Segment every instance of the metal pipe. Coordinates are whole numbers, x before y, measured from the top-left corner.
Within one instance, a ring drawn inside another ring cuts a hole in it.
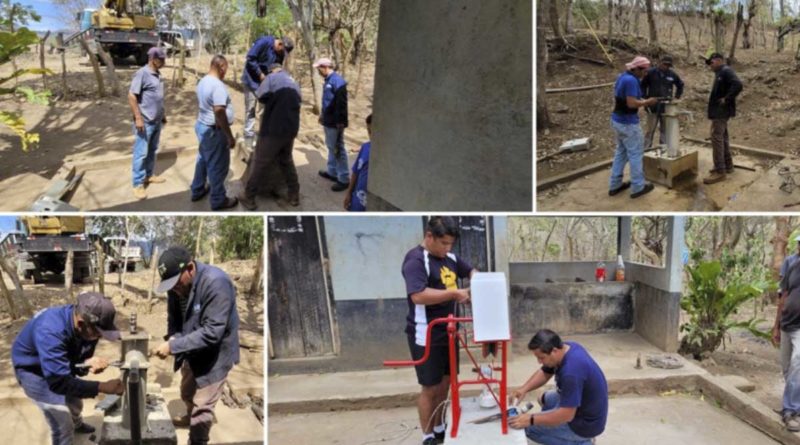
[[[129,371],[128,382],[129,417],[131,436],[131,443],[135,445],[141,445],[142,441],[141,432],[140,405],[139,394],[140,396],[140,380],[139,375],[138,362],[134,362],[132,369]]]

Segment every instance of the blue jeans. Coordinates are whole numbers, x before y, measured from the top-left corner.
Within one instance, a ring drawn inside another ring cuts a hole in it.
[[[783,409],[784,413],[789,413],[800,414],[800,330],[789,332],[781,330],[781,336],[780,347],[782,368],[785,381],[785,386],[783,396]]]
[[[349,184],[349,172],[348,160],[344,142],[344,129],[339,130],[339,128],[323,126],[325,134],[325,141],[328,151],[327,173],[337,178],[340,183]]]
[[[617,145],[613,161],[611,175],[609,182],[609,190],[617,190],[622,184],[625,164],[630,163],[631,193],[636,193],[642,190],[646,185],[643,168],[643,134],[639,124],[621,124],[612,120],[611,124],[616,134]]]
[[[546,426],[534,425],[530,426],[525,429],[526,436],[531,440],[537,443],[545,445],[591,445],[591,438],[585,438],[576,434],[566,423],[556,426]],[[559,408],[560,404],[560,395],[554,390],[548,390],[543,395],[543,402],[542,412],[552,411]]]
[[[255,127],[257,116],[257,111],[259,104],[254,91],[250,91],[246,86],[244,90],[245,108],[245,122],[243,134],[245,138],[255,138]]]
[[[230,150],[227,144],[227,139],[221,129],[197,122],[195,128],[199,143],[199,151],[196,163],[194,177],[191,186],[192,197],[197,197],[203,194],[207,180],[210,188],[210,202],[212,211],[220,208],[226,200],[225,180],[227,176],[230,164]]]
[[[144,132],[139,132],[134,125],[133,128],[135,139],[133,150],[132,173],[132,181],[134,187],[143,186],[146,178],[152,177],[156,158],[156,152],[159,142],[161,130],[161,122],[155,123],[144,123]]]
[[[16,369],[15,374],[18,382],[26,394],[41,410],[50,429],[52,445],[72,445],[74,440],[74,429],[83,423],[81,413],[83,406],[83,401],[78,398],[58,395],[52,392],[44,378],[36,374],[20,369]]]

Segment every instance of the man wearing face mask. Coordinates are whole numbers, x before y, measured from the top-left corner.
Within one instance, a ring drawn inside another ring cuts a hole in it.
[[[41,409],[50,428],[52,445],[72,445],[74,440],[74,433],[90,434],[96,429],[82,421],[83,398],[95,398],[99,393],[110,394],[123,394],[123,384],[118,378],[100,382],[84,380],[78,377],[91,373],[100,373],[109,366],[109,361],[100,357],[94,357],[95,348],[100,338],[112,341],[120,340],[120,333],[114,323],[115,309],[111,301],[100,293],[86,292],[77,296],[77,303],[54,307],[42,310],[26,323],[12,344],[11,358],[16,378],[27,396]]]
[[[170,247],[159,257],[158,270],[161,280],[155,291],[168,294],[168,328],[165,340],[153,353],[164,360],[172,354],[175,358],[174,371],[181,370],[181,397],[187,408],[187,416],[174,420],[176,426],[189,426],[189,445],[204,445],[208,443],[211,426],[214,419],[214,408],[221,395],[229,372],[239,361],[239,342],[238,335],[239,319],[236,304],[235,287],[226,273],[220,269],[194,260],[186,249],[179,247]]]

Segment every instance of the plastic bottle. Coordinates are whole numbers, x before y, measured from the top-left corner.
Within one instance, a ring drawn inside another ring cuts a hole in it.
[[[621,255],[618,255],[618,258],[616,268],[615,277],[615,281],[625,281],[625,266]]]
[[[595,276],[597,282],[605,282],[606,274],[605,265],[603,262],[599,262],[596,269]]]

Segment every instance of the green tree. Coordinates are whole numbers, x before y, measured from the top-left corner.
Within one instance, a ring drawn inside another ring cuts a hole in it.
[[[223,218],[220,222],[217,233],[220,241],[219,246],[219,251],[222,261],[230,259],[249,259],[256,258],[261,254],[263,247],[263,218],[244,216],[232,216]]]

